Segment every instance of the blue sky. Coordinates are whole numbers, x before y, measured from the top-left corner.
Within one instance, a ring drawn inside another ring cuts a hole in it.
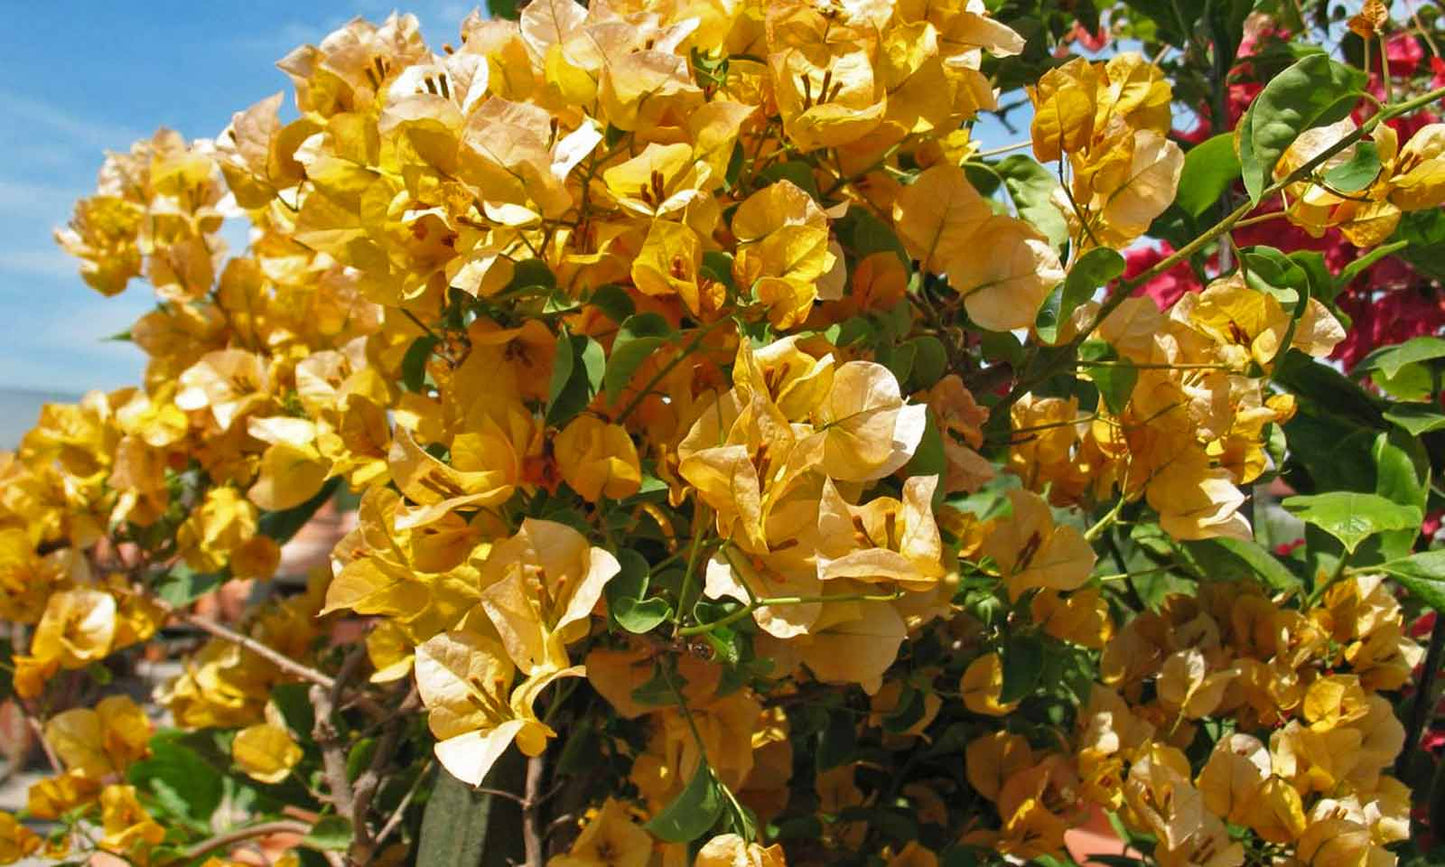
[[[58,0],[11,8],[0,42],[0,234],[0,388],[78,393],[96,387],[108,389],[139,382],[143,355],[130,344],[102,340],[125,329],[154,303],[147,287],[137,280],[119,297],[106,299],[80,281],[75,263],[52,242],[52,229],[66,222],[74,199],[90,192],[105,150],[123,150],[161,125],[176,129],[189,138],[216,136],[235,112],[289,85],[274,63],[296,45],[317,41],[336,26],[359,14],[378,21],[393,8],[386,2],[325,3],[266,0],[213,3],[149,0],[140,3]],[[417,0],[405,6],[421,18],[429,43],[455,41],[458,25],[472,4],[439,0]]]

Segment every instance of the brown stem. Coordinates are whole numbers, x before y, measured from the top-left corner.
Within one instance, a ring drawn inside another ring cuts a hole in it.
[[[307,834],[312,827],[299,821],[287,820],[278,820],[240,828],[215,836],[193,846],[186,851],[182,859],[190,862],[210,853],[253,838],[283,833]]]
[[[397,807],[381,828],[375,838],[375,846],[379,848],[400,825],[407,808],[425,780],[430,776],[432,765],[428,763],[399,802]]]
[[[383,776],[399,743],[403,724],[406,718],[406,711],[417,694],[414,685],[397,711],[386,722],[368,767],[357,780],[353,788],[352,822],[356,838],[350,853],[352,860],[360,864],[369,863],[382,839],[380,833],[373,839],[367,819],[372,802],[382,783]]]
[[[1442,654],[1445,650],[1445,613],[1437,612],[1435,621],[1423,666],[1421,678],[1409,712],[1404,749],[1397,761],[1396,770],[1397,775],[1403,775],[1418,749],[1421,738],[1430,719],[1435,681],[1441,666]]]
[[[45,738],[43,726],[37,718],[27,712],[25,716],[26,721],[34,734],[54,773],[59,774],[64,774],[64,767],[56,754]]]
[[[182,622],[200,629],[216,637],[239,646],[261,657],[283,671],[328,690],[334,689],[336,680],[313,668],[298,662],[254,639],[208,618],[189,612],[173,609],[169,612]]]
[[[337,680],[314,668],[301,663],[250,637],[206,617],[172,607],[151,597],[165,610],[179,621],[200,629],[215,637],[243,648],[262,658],[284,672],[328,690],[336,690]],[[384,718],[389,714],[369,696],[362,694],[352,694],[348,700],[375,718]],[[339,694],[334,704],[341,704]]]
[[[541,793],[545,768],[545,758],[541,755],[528,758],[525,782],[525,793],[522,803],[524,844],[527,867],[543,867],[544,859],[543,840],[541,834],[540,815]]]
[[[329,799],[341,816],[354,816],[353,795],[348,777],[344,745],[332,718],[334,711],[332,692],[318,684],[311,687],[309,694],[316,715],[312,734],[322,753],[323,768],[330,794]]]

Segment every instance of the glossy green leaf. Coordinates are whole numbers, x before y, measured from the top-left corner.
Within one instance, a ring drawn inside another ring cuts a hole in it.
[[[1302,585],[1301,579],[1269,552],[1255,542],[1226,538],[1214,538],[1180,543],[1186,555],[1193,561],[1200,574],[1211,579],[1224,580],[1257,579],[1272,590],[1286,592],[1298,590]]]
[[[1121,414],[1127,406],[1139,376],[1139,369],[1130,360],[1118,358],[1112,347],[1101,341],[1088,341],[1081,346],[1079,351],[1080,369],[1094,384],[1098,390],[1101,398],[1112,413]]]
[[[815,199],[820,197],[813,171],[809,164],[801,160],[790,160],[772,164],[756,174],[758,186],[783,180],[787,180],[807,193]]]
[[[521,813],[515,804],[507,799],[473,789],[443,770],[437,770],[423,816],[415,860],[417,867],[500,867],[510,862],[521,863],[524,856],[520,827]],[[525,763],[520,753],[513,749],[503,754],[483,781],[484,787],[502,791],[521,791]]]
[[[546,418],[549,423],[560,427],[585,408],[602,383],[606,364],[606,357],[600,344],[590,337],[568,334],[564,331],[558,338],[552,379],[550,384]]]
[[[319,509],[334,497],[341,483],[340,477],[327,480],[320,490],[308,500],[289,509],[262,512],[258,519],[258,532],[271,538],[281,545],[286,544],[307,524]]]
[[[1398,504],[1379,495],[1347,491],[1332,491],[1322,494],[1289,497],[1282,502],[1283,506],[1302,520],[1319,528],[1337,539],[1352,553],[1367,538],[1387,531],[1418,528],[1424,517],[1419,507]]]
[[[1002,668],[1003,682],[999,699],[1000,703],[1009,703],[1021,700],[1034,692],[1038,687],[1044,664],[1044,649],[1040,637],[1032,634],[1013,635],[1005,644],[1002,655]]]
[[[666,842],[685,843],[699,838],[713,827],[722,814],[725,804],[724,796],[709,767],[705,764],[700,764],[689,782],[674,800],[644,826],[652,835]]]
[[[1215,204],[1241,174],[1241,164],[1235,151],[1233,133],[1221,133],[1195,146],[1187,152],[1174,204],[1193,217],[1198,217]]]
[[[314,824],[311,829],[302,839],[301,845],[324,851],[347,851],[353,839],[353,829],[350,821],[339,816],[330,815],[323,817]]]
[[[1406,365],[1417,364],[1445,357],[1445,338],[1429,336],[1420,336],[1397,345],[1386,347],[1373,351],[1355,367],[1355,372],[1379,371],[1387,377],[1395,378]]]
[[[1322,178],[1329,187],[1341,192],[1350,193],[1361,191],[1374,182],[1382,167],[1377,149],[1373,142],[1366,140],[1357,143],[1349,159],[1326,172]]]
[[[156,799],[168,812],[194,823],[206,824],[219,807],[223,797],[223,778],[216,768],[183,741],[185,734],[172,730],[163,730],[155,735],[150,742],[151,756],[133,764],[126,771],[127,781]]]
[[[992,167],[999,174],[1020,218],[1031,225],[1047,238],[1055,248],[1061,248],[1069,239],[1068,227],[1064,218],[1052,201],[1054,192],[1060,188],[1057,175],[1027,155],[1015,154],[1001,160]]]
[[[1347,264],[1334,279],[1335,295],[1345,288],[1367,269],[1385,257],[1396,253],[1409,246],[1408,242],[1402,240],[1380,245]]]
[[[666,599],[646,597],[649,584],[649,564],[639,552],[626,548],[617,555],[622,570],[604,587],[609,611],[614,621],[624,629],[637,634],[647,633],[668,619],[673,612]]]
[[[1272,181],[1275,166],[1284,152],[1300,134],[1309,129],[1333,123],[1347,116],[1359,99],[1365,82],[1364,72],[1336,61],[1324,55],[1311,55],[1300,60],[1268,81],[1241,120],[1240,157],[1243,179],[1252,201],[1259,202],[1264,190]]]
[[[182,562],[174,566],[156,581],[154,588],[156,595],[163,601],[174,607],[185,607],[196,599],[219,588],[230,577],[228,570],[203,573],[196,572]]]
[[[905,262],[911,261],[905,247],[890,226],[864,208],[855,206],[850,208],[838,224],[837,230],[842,241],[857,258],[861,259],[878,252],[894,252]]]
[[[520,10],[516,0],[486,0],[486,5],[490,18],[515,20],[519,18]]]
[[[1437,405],[1425,403],[1396,403],[1384,412],[1384,417],[1412,435],[1419,436],[1445,427],[1445,413],[1442,413]]]
[[[427,373],[426,366],[434,348],[439,343],[438,338],[428,334],[418,337],[408,348],[401,363],[401,380],[404,387],[410,392],[420,392],[424,387]]]
[[[1122,275],[1125,265],[1123,257],[1113,249],[1095,248],[1083,254],[1070,269],[1064,281],[1046,298],[1036,316],[1035,328],[1041,339],[1050,344],[1056,342],[1060,331],[1078,306],[1090,300],[1097,289]]]
[[[1436,611],[1445,612],[1445,548],[1420,553],[1387,562],[1377,567],[1402,585],[1415,597]]]
[[[615,322],[620,323],[624,321],[635,313],[635,304],[624,288],[616,284],[607,284],[595,290],[587,302],[598,309]]]
[[[908,341],[914,351],[912,368],[908,382],[908,390],[919,391],[930,388],[947,373],[948,363],[947,353],[941,341],[930,335],[924,335]]]
[[[644,313],[632,316],[622,323],[613,344],[611,356],[607,359],[603,382],[603,389],[610,402],[615,403],[640,365],[654,352],[674,337],[675,333],[670,324],[657,313]]]

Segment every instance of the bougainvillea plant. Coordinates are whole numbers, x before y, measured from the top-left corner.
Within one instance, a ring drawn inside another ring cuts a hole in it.
[[[5,688],[32,723],[51,768],[16,815],[0,814],[0,857],[156,865],[253,863],[592,866],[1076,864],[1075,827],[1105,828],[1104,865],[1364,867],[1441,863],[1445,773],[1428,750],[1445,629],[1445,550],[1431,550],[1445,450],[1441,276],[1445,276],[1445,74],[1436,9],[1242,0],[1033,3],[1022,0],[540,0],[465,19],[457,41],[432,48],[409,15],[352,23],[278,62],[294,89],[242,110],[214,140],[163,132],[105,160],[97,188],[57,237],[105,296],[148,282],[157,302],[125,335],[149,357],[142,385],[47,408],[15,453],[0,457],[0,614],[10,625]],[[353,505],[356,525],[303,584],[275,580],[281,548],[326,502]],[[235,621],[200,612],[195,601],[231,582],[252,582],[254,607]],[[180,663],[153,698],[130,696],[117,681],[143,657]]]

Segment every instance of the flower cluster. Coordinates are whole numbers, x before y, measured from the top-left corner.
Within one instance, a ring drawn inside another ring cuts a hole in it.
[[[168,131],[111,158],[60,240],[93,288],[112,296],[143,275],[158,301],[128,334],[148,358],[144,385],[48,408],[14,455],[0,459],[0,616],[19,626],[12,692],[40,727],[57,774],[33,787],[25,818],[52,823],[48,840],[6,815],[0,822],[0,860],[99,848],[141,864],[187,863],[247,837],[309,831],[286,845],[388,861],[479,815],[447,815],[481,792],[520,801],[528,865],[757,865],[881,857],[891,867],[934,867],[941,857],[1063,858],[1068,831],[1103,810],[1158,865],[1387,864],[1408,832],[1409,788],[1387,773],[1408,738],[1390,703],[1422,657],[1385,575],[1410,555],[1430,491],[1428,461],[1375,430],[1370,495],[1314,472],[1318,497],[1352,496],[1348,520],[1299,505],[1321,537],[1289,564],[1256,545],[1253,489],[1297,460],[1326,434],[1288,425],[1320,399],[1285,376],[1336,350],[1347,331],[1307,263],[1269,246],[1206,262],[1248,206],[1157,267],[1125,277],[1122,253],[1195,195],[1184,150],[1171,137],[1173,90],[1162,69],[1136,52],[1067,61],[1030,78],[1032,154],[996,159],[969,139],[978,114],[999,109],[998,69],[1030,44],[978,1],[538,2],[512,20],[468,17],[456,47],[429,48],[412,16],[354,22],[279,62],[294,87],[294,118],[279,93],[239,113],[216,139],[188,142]],[[1397,149],[1391,126],[1345,120],[1300,131],[1259,175],[1290,221],[1372,247],[1402,218],[1445,201],[1445,137],[1428,125]],[[103,687],[162,628],[187,625],[207,635],[155,697],[178,730],[156,733],[140,706]],[[269,584],[289,536],[337,494],[355,499],[356,525],[295,593]],[[226,774],[234,811],[281,818],[208,843],[227,816],[166,776],[202,767]],[[265,599],[232,625],[196,613],[190,603],[228,581],[258,581]],[[1158,305],[1131,292],[1181,261],[1198,268],[1204,288]],[[237,216],[251,227],[246,249],[228,255],[219,229]]]

